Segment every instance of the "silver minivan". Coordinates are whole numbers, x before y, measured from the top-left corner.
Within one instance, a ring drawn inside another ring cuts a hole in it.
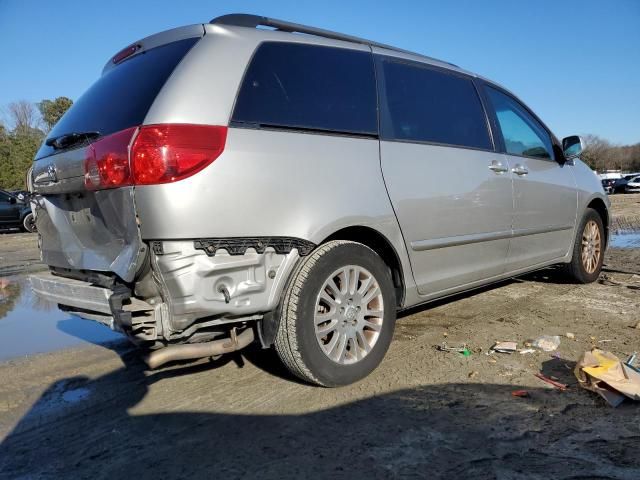
[[[593,282],[599,275],[607,242],[610,204],[597,177],[579,158],[583,143],[576,135],[559,142],[539,118],[508,90],[455,65],[352,36],[258,16],[236,14],[150,36],[125,48],[107,62],[101,76],[54,127],[36,155],[31,182],[42,258],[50,271],[32,276],[34,292],[77,316],[99,321],[121,332],[144,349],[151,369],[176,360],[218,356],[257,342],[276,351],[292,373],[309,382],[327,386],[345,385],[363,378],[381,362],[391,342],[397,311],[558,263],[576,282]]]

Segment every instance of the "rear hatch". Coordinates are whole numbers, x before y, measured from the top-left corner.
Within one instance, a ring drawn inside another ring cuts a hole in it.
[[[39,150],[34,161],[32,183],[36,196],[35,203],[36,221],[43,260],[46,264],[60,269],[87,270],[114,273],[127,282],[132,281],[146,254],[146,248],[140,237],[132,186],[92,188],[85,178],[86,161],[99,147],[125,132],[132,137],[137,128],[144,123],[145,116],[165,83],[178,64],[204,33],[202,24],[165,32],[137,42],[116,55],[105,67],[102,75],[56,124]],[[128,155],[128,143],[124,143],[124,158]]]

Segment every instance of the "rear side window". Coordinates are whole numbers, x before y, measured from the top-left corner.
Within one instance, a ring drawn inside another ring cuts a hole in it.
[[[471,79],[418,64],[403,62],[380,56],[380,63],[384,81],[384,93],[382,125],[383,139],[428,142],[483,149],[492,149],[486,118],[479,97]]]
[[[338,48],[291,43],[267,42],[259,46],[248,68],[238,95],[232,119],[233,124],[247,124],[257,126],[293,128],[357,134],[377,135],[377,109],[376,88],[372,55],[366,52]]]
[[[157,94],[180,61],[199,38],[189,38],[163,45],[143,52],[124,61],[103,75],[78,99],[49,133],[48,139],[70,133],[99,132],[101,136],[108,135],[127,128],[141,125]],[[54,149],[43,144],[35,158],[41,158],[54,153]]]
[[[491,87],[486,87],[487,93],[496,114],[505,145],[506,152],[510,154],[540,158],[549,159],[553,158],[552,140],[549,134],[535,118],[521,105],[513,98]]]

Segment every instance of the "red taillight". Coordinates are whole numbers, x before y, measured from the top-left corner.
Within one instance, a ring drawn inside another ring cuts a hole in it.
[[[138,185],[156,184],[173,182],[187,177],[199,171],[211,163],[223,152],[226,140],[227,128],[218,126],[179,124],[162,124],[141,127],[131,149],[131,162],[133,182]]]
[[[145,185],[167,183],[180,180],[196,173],[211,163],[223,152],[226,140],[227,128],[218,126],[179,124],[161,124],[130,128],[102,138],[89,146],[86,150],[84,183],[87,189],[94,190],[120,187],[130,185]]]
[[[85,176],[84,181],[87,189],[92,190],[111,188],[115,188],[131,184],[131,173],[129,165],[129,146],[137,127],[133,127],[102,138],[88,147],[85,162]]]

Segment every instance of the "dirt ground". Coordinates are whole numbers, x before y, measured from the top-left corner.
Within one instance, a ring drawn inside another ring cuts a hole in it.
[[[0,478],[322,478],[618,479],[640,479],[640,402],[627,402],[613,410],[596,395],[579,388],[572,372],[577,359],[594,345],[624,358],[640,348],[640,305],[640,249],[609,249],[601,281],[588,286],[565,283],[550,269],[440,302],[408,314],[398,321],[395,339],[382,365],[369,377],[355,385],[337,389],[323,389],[299,383],[282,368],[273,352],[252,348],[213,362],[205,360],[148,372],[134,349],[126,346],[107,348],[95,345],[0,363]],[[0,239],[0,274],[14,270],[17,264],[38,269],[34,236],[2,235]],[[556,357],[548,353],[485,355],[496,339],[523,342],[543,334],[562,336]],[[640,216],[640,195],[612,196],[614,215],[632,219]],[[466,342],[473,353],[469,356],[435,350],[444,340],[450,345]],[[562,393],[534,376],[539,371],[570,386]],[[515,389],[528,389],[529,399],[511,396]]]
[[[640,194],[618,194],[610,196],[613,218],[611,224],[612,231],[636,231],[640,230]]]
[[[37,235],[29,233],[15,233],[11,231],[0,231],[0,274],[1,276],[40,270],[46,267],[40,263],[40,258],[37,241]]]

